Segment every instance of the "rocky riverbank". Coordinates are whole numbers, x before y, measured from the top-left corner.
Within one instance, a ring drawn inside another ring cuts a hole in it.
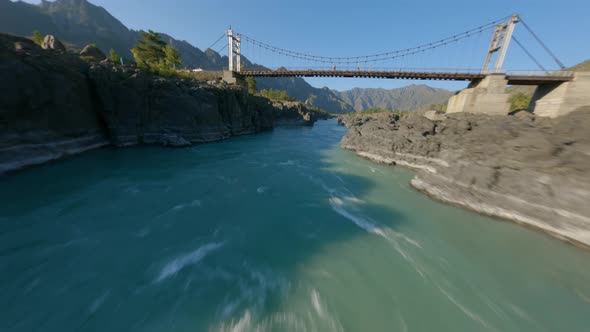
[[[128,146],[139,144],[160,144],[166,146],[183,146],[226,139],[233,136],[256,133],[284,123],[309,125],[328,115],[309,109],[302,104],[273,101],[260,97],[249,95],[243,87],[227,85],[219,81],[208,82],[156,77],[142,72],[135,67],[83,61],[77,54],[69,54],[62,48],[44,49],[25,38],[0,34],[0,173],[42,163],[107,145]]]
[[[367,115],[342,116],[339,121],[350,129],[340,143],[343,148],[354,151],[359,155],[377,162],[414,168],[418,171],[411,183],[413,187],[441,201],[471,209],[481,213],[515,221],[542,230],[560,238],[590,247],[590,157],[590,107],[584,107],[563,117],[552,119],[536,117],[526,112],[504,117],[459,113],[446,115],[433,112],[414,113],[402,116],[386,113]]]

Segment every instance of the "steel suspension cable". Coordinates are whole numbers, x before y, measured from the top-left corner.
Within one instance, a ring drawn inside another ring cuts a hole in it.
[[[524,46],[514,35],[512,38],[517,45],[523,50],[530,59],[534,61],[541,70],[546,71],[547,71],[540,63]]]
[[[439,40],[433,42],[410,48],[369,55],[349,57],[334,57],[320,56],[304,53],[292,51],[282,48],[276,47],[266,43],[260,42],[252,38],[242,34],[242,38],[246,39],[258,46],[279,54],[295,58],[317,62],[342,64],[375,62],[389,59],[393,59],[399,56],[411,55],[431,49],[437,48],[472,36],[494,27],[499,23],[506,20],[508,16],[499,20],[494,21],[476,28]]]
[[[560,67],[562,70],[566,68],[563,64],[555,55],[546,45],[522,18],[522,17],[519,16],[519,18],[524,27],[526,28],[537,41],[553,59]]]
[[[212,44],[206,49],[211,49],[225,37],[226,37],[226,33],[224,33]]]

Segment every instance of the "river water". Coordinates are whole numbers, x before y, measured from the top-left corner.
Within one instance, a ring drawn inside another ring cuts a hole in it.
[[[0,178],[0,331],[518,331],[588,331],[590,327],[590,253],[526,228],[434,202],[409,188],[412,171],[373,164],[337,147],[345,129],[330,121],[318,122],[315,127],[283,127],[267,133],[184,149],[149,147],[98,150],[65,160]]]

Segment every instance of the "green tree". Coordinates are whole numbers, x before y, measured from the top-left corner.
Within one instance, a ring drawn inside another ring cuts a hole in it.
[[[40,31],[36,30],[33,32],[32,38],[35,43],[39,45],[42,45],[44,38],[43,34]]]
[[[257,90],[256,81],[254,77],[250,76],[246,79],[248,87],[248,92],[251,94],[255,94]]]
[[[119,63],[120,61],[120,57],[113,48],[111,48],[109,54],[109,60],[113,63]]]
[[[171,66],[175,68],[181,64],[182,62],[179,51],[168,44],[163,50],[165,55],[165,61],[166,65]]]
[[[164,49],[166,46],[166,42],[164,42],[159,34],[151,30],[147,32],[140,32],[142,39],[137,40],[137,44],[131,51],[136,62],[140,68],[149,69],[155,66],[159,66],[164,60],[165,56]]]

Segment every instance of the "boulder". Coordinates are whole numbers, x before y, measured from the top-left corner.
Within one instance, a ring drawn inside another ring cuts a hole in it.
[[[423,115],[423,116],[432,121],[442,121],[446,119],[446,115],[445,113],[433,110],[429,110],[431,111],[426,111]]]
[[[56,38],[52,35],[46,35],[44,39],[42,44],[42,48],[48,50],[48,49],[63,52],[67,51],[66,50],[65,46]]]
[[[527,120],[534,121],[535,116],[534,115],[534,114],[525,109],[519,109],[509,113],[509,115],[513,116],[522,120]]]
[[[89,58],[95,61],[99,62],[106,59],[106,56],[99,48],[92,44],[88,44],[90,45],[86,45],[80,53],[80,56],[87,58]]]

